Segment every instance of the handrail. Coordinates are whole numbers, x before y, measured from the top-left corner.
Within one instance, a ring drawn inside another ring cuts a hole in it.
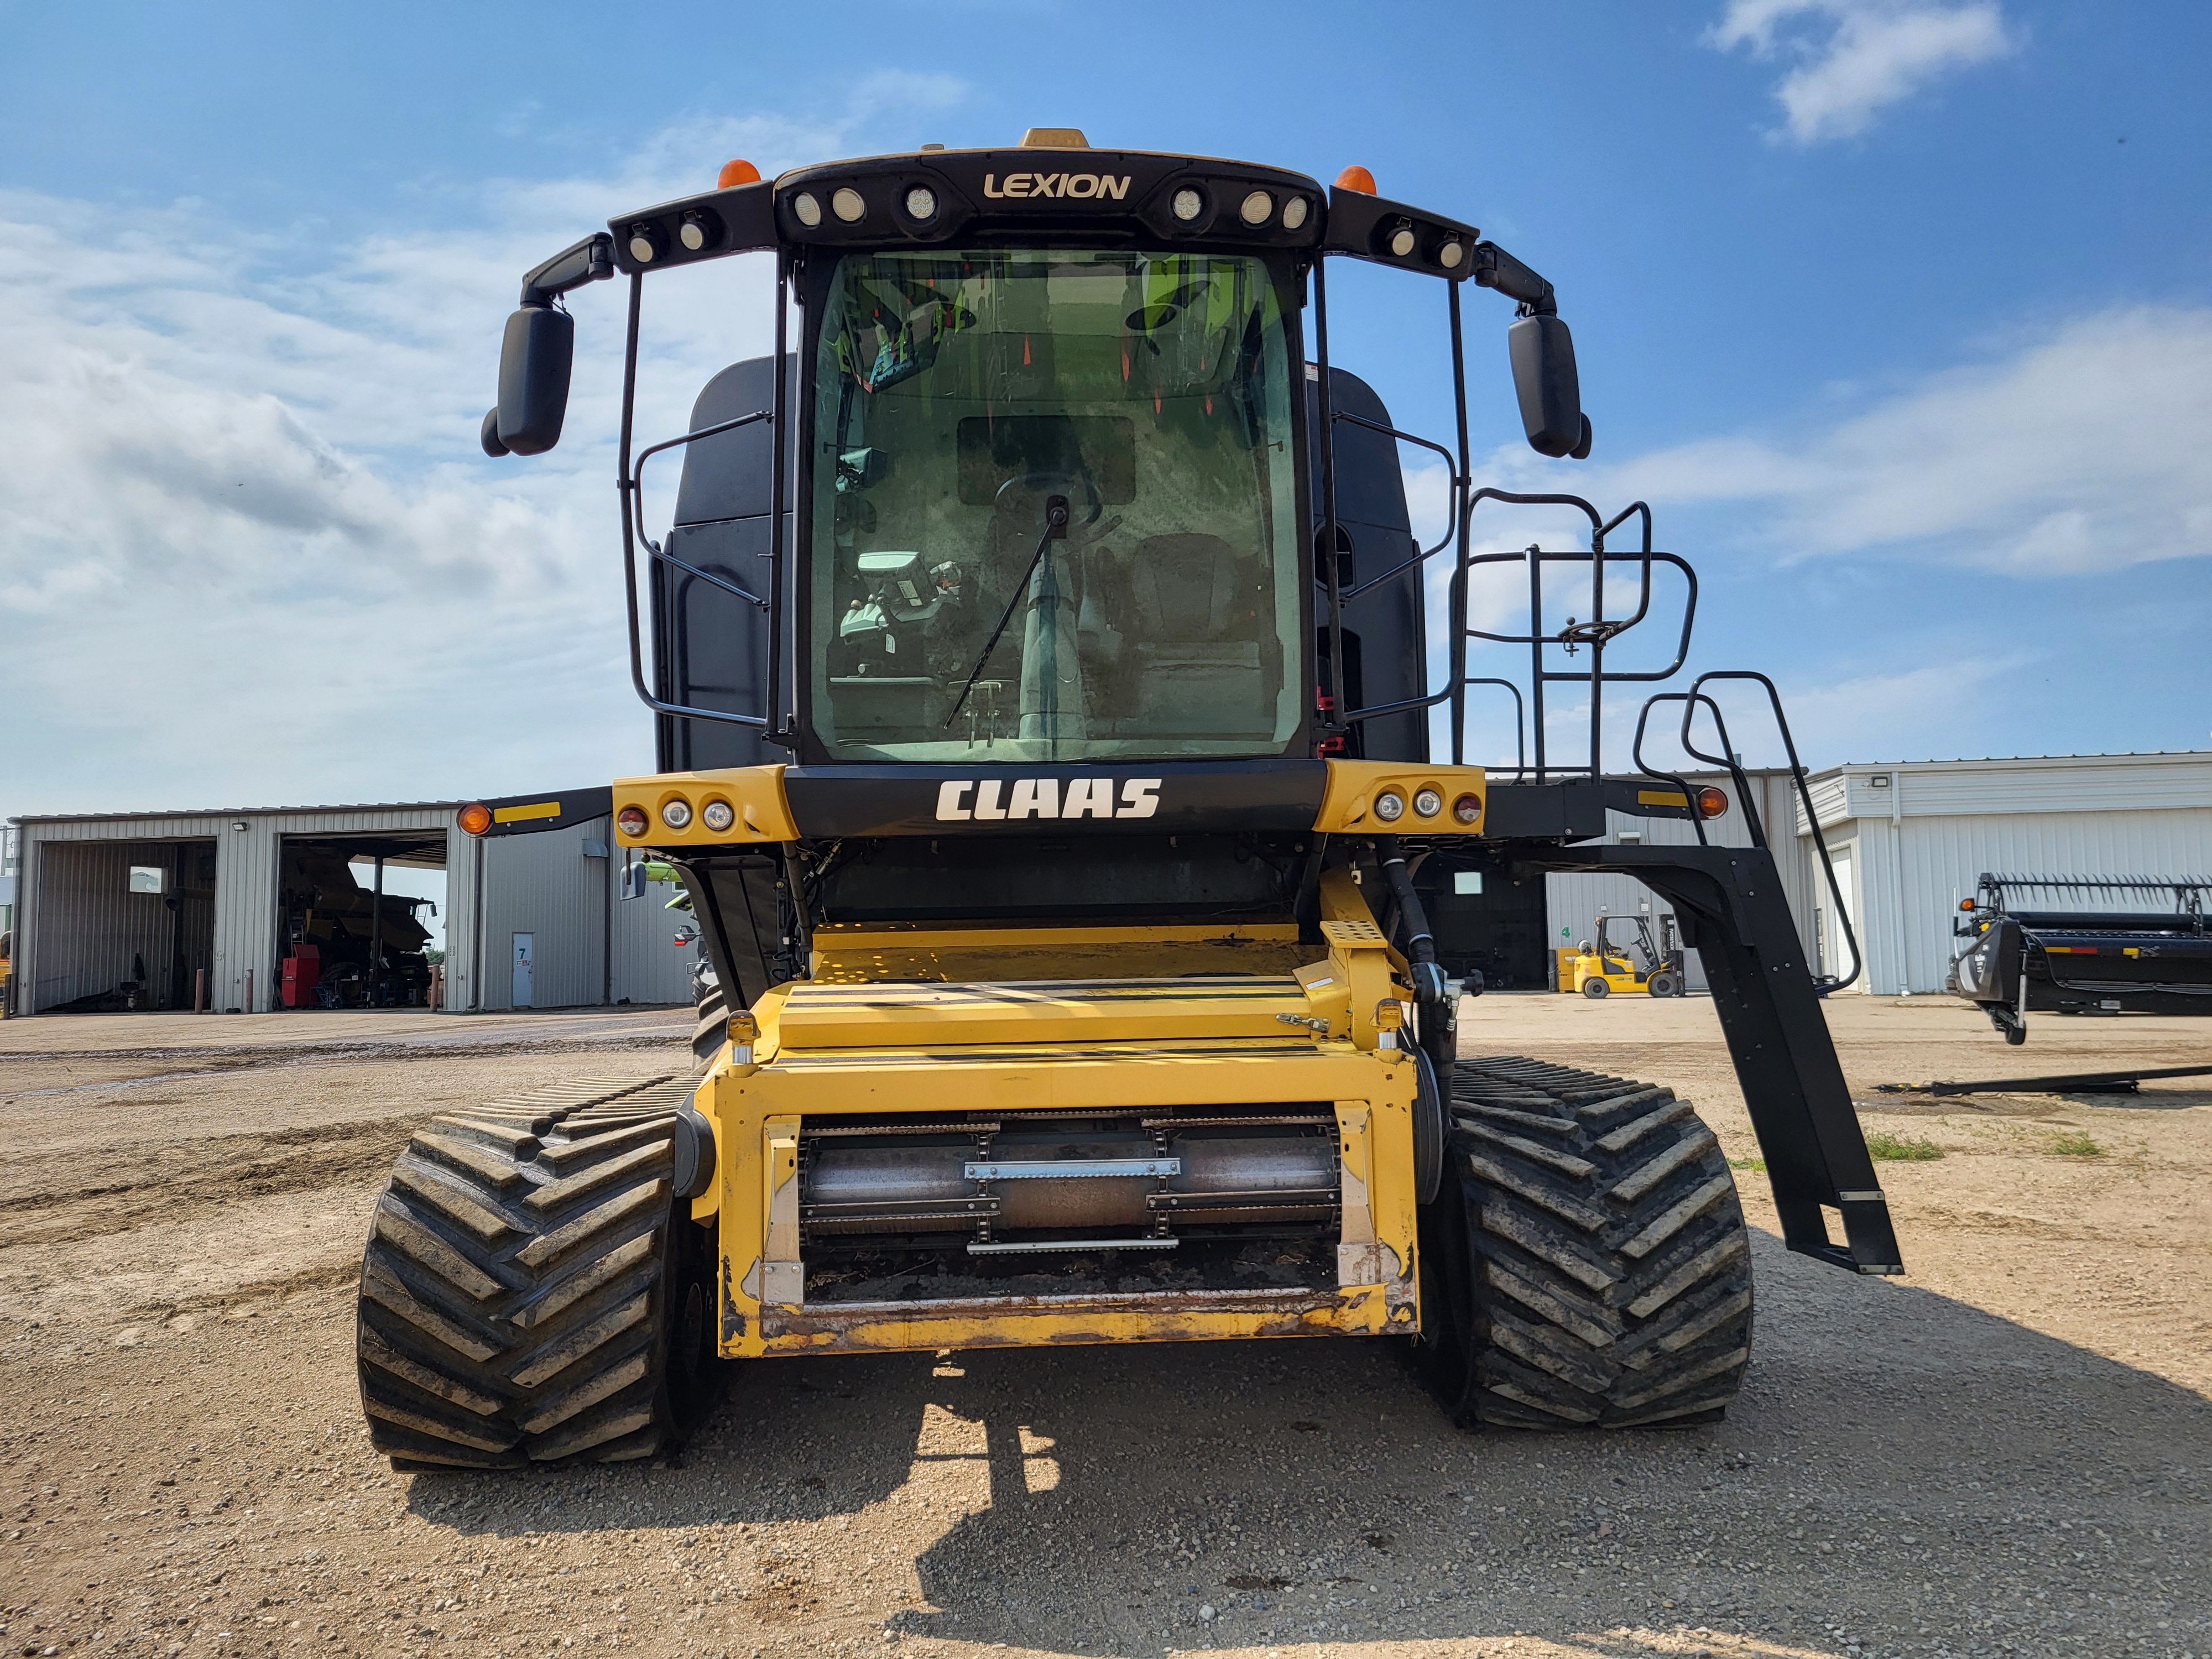
[[[1744,670],[1711,670],[1697,677],[1687,696],[1703,701],[1713,712],[1724,750],[1731,756],[1728,767],[1745,794],[1748,812],[1748,782],[1735,761],[1717,707],[1702,691],[1707,682],[1718,679],[1754,681],[1765,690],[1784,748],[1799,802],[1802,808],[1854,962],[1850,973],[1839,979],[1826,975],[1814,975],[1814,989],[1822,995],[1844,989],[1859,979],[1865,964],[1810,793],[1807,775],[1796,750],[1778,690],[1771,679],[1759,672]],[[1712,761],[1688,742],[1692,708],[1686,707],[1683,725],[1683,748],[1695,757]],[[1760,847],[1767,845],[1759,835],[1755,811],[1751,818]]]

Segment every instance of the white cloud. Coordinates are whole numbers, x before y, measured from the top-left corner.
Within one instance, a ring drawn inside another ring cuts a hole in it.
[[[1800,60],[1777,86],[1775,94],[1784,112],[1787,137],[1802,145],[1853,137],[1865,131],[1879,112],[1919,91],[1948,73],[2003,56],[2017,47],[1995,0],[1968,0],[1968,3],[1929,3],[1928,0],[1731,0],[1723,18],[1707,34],[1708,43],[1723,51],[1747,48],[1761,59],[1786,52]],[[1829,25],[1824,39],[1817,24]]]
[[[686,120],[650,137],[605,177],[493,182],[425,207],[438,225],[334,240],[326,224],[251,233],[191,203],[119,217],[98,204],[0,191],[0,706],[9,709],[0,812],[498,793],[605,775],[650,763],[648,717],[628,693],[612,474],[621,324],[620,284],[578,294],[579,357],[565,443],[552,456],[490,463],[477,450],[477,423],[492,398],[499,333],[524,270],[622,210],[703,187],[726,157],[745,154],[767,173],[866,146],[875,124],[946,106],[961,88],[941,76],[872,81],[844,111],[811,119]],[[648,435],[677,431],[708,373],[766,348],[772,320],[763,261],[751,258],[660,280],[648,295],[639,427]]]
[[[1941,371],[1832,427],[1790,443],[1753,435],[1710,439],[1650,453],[1601,474],[1598,492],[1607,500],[1642,497],[1666,506],[1698,501],[1763,503],[1770,511],[1759,533],[1776,554],[1786,556],[1889,551],[1977,566],[2023,577],[2066,575],[2212,554],[2212,309],[2143,307],[2106,311],[2049,327],[1985,363]]]

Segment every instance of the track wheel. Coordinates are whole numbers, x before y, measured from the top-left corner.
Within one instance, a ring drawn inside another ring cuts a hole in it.
[[[586,1081],[542,1090],[437,1118],[416,1133],[378,1202],[362,1269],[356,1324],[361,1394],[374,1444],[398,1467],[508,1467],[563,1460],[622,1462],[676,1449],[710,1405],[721,1370],[714,1357],[713,1233],[690,1220],[684,1190],[702,1191],[712,1173],[712,1140],[689,1101],[690,1082]]]
[[[1713,1134],[1671,1091],[1525,1059],[1461,1060],[1452,1079],[1450,1170],[1438,1198],[1422,1215],[1424,1362],[1433,1389],[1461,1424],[1549,1429],[1698,1421],[1718,1417],[1736,1394],[1748,1358],[1753,1322],[1749,1242],[1732,1176]]]

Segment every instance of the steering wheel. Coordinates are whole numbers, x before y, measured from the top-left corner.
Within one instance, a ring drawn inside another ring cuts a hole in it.
[[[1096,525],[1103,514],[1103,498],[1092,477],[1086,471],[1079,472],[1038,471],[1010,477],[998,489],[993,501],[994,512],[1003,506],[1010,494],[1029,489],[1041,495],[1057,493],[1050,487],[1060,486],[1073,497],[1079,485],[1082,495],[1081,505],[1071,512],[1070,532]]]

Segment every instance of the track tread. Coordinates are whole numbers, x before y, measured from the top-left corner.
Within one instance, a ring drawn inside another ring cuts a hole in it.
[[[694,1085],[663,1077],[641,1081],[577,1079],[441,1116],[416,1133],[378,1203],[362,1267],[357,1345],[361,1390],[374,1443],[400,1468],[500,1468],[575,1457],[602,1461],[648,1456],[680,1441],[704,1395],[669,1382],[674,1304],[695,1282],[696,1231],[672,1202],[675,1113]]]
[[[1436,1213],[1459,1233],[1443,1253],[1461,1263],[1438,1286],[1456,1301],[1441,1328],[1457,1331],[1461,1362],[1439,1385],[1461,1421],[1518,1428],[1607,1427],[1712,1419],[1734,1399],[1748,1359],[1753,1314],[1748,1237],[1733,1178],[1713,1133],[1670,1090],[1528,1059],[1496,1057],[1460,1061],[1450,1080],[1453,1163],[1458,1189]]]

